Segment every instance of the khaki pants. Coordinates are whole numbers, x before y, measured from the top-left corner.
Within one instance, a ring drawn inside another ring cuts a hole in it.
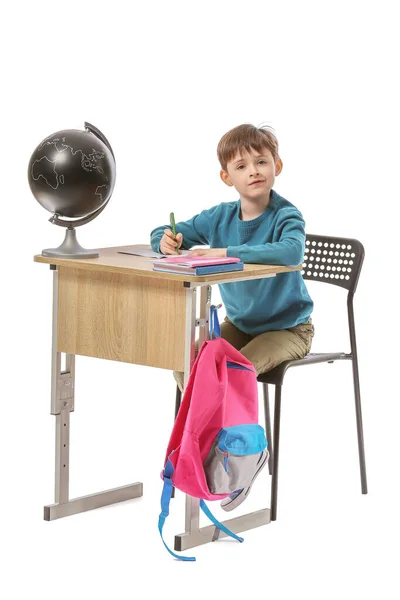
[[[289,329],[266,332],[255,336],[244,333],[231,323],[226,316],[221,326],[221,337],[225,339],[229,342],[237,349],[254,365],[257,375],[261,374],[273,369],[281,363],[287,360],[302,358],[310,352],[311,345],[314,334],[314,327],[310,318],[307,323],[298,325]],[[175,371],[174,370],[173,375],[181,391],[183,391],[184,373]]]

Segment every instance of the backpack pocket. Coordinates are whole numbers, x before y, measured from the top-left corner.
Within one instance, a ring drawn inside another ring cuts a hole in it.
[[[214,494],[229,494],[234,491],[251,485],[254,478],[265,463],[267,443],[263,427],[256,424],[227,427],[220,430],[204,462],[204,471],[210,492]]]

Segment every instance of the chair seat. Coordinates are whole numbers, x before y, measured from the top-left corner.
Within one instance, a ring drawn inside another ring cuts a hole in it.
[[[273,369],[265,373],[258,375],[257,380],[258,382],[276,385],[282,385],[283,379],[287,370],[291,367],[296,366],[327,362],[338,360],[351,360],[352,358],[351,354],[341,353],[310,353],[303,358],[285,361]]]

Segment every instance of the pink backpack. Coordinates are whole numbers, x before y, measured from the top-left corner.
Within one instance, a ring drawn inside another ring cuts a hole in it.
[[[210,339],[214,333],[215,338],[204,342],[193,365],[178,414],[168,444],[162,476],[164,484],[161,500],[162,511],[159,518],[159,530],[162,538],[162,529],[169,512],[169,505],[173,486],[192,497],[201,498],[200,507],[217,527],[238,541],[244,540],[228,529],[213,516],[203,500],[221,500],[250,485],[259,468],[261,455],[265,464],[268,454],[266,450],[267,444],[264,430],[258,423],[258,398],[257,381],[254,366],[226,340],[221,338],[215,306],[210,309]],[[195,560],[195,558],[175,555],[163,541],[168,551],[176,558],[183,560]]]

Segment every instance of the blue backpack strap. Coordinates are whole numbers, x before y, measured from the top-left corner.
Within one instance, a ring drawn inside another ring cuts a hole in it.
[[[188,557],[175,554],[167,545],[163,538],[162,531],[166,518],[169,514],[169,506],[172,494],[173,485],[172,482],[172,476],[174,472],[174,468],[168,457],[163,473],[164,483],[161,498],[161,512],[159,516],[158,527],[161,538],[168,552],[176,559],[186,561],[195,561],[196,557]]]
[[[222,305],[223,304],[221,304],[216,306],[211,304],[210,308],[209,323],[209,336],[211,340],[213,337],[213,333],[216,338],[221,336],[220,327],[217,311]]]
[[[238,536],[226,527],[214,517],[207,505],[205,503],[201,498],[200,502],[200,506],[203,511],[206,515],[213,523],[216,527],[231,537],[235,539],[240,542],[244,542],[244,538]]]

